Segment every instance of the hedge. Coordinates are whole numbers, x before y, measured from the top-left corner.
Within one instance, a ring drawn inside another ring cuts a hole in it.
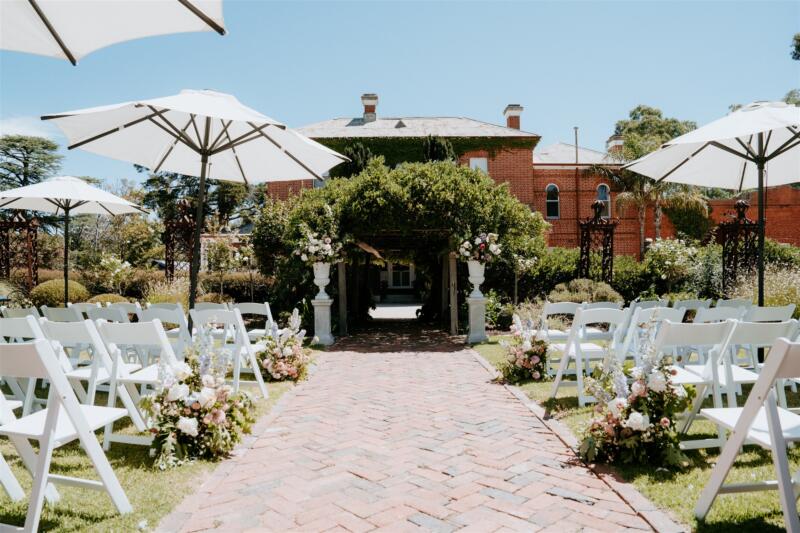
[[[60,307],[64,305],[64,284],[63,280],[57,279],[52,279],[34,287],[31,292],[30,297],[32,304],[37,307],[44,305],[51,307]],[[81,283],[69,280],[69,295],[70,302],[76,303],[86,301],[90,295],[87,289]]]

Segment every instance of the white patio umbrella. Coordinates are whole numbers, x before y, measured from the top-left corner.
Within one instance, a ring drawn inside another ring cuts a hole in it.
[[[765,187],[800,182],[800,108],[783,102],[754,102],[724,117],[670,141],[654,152],[623,166],[632,171],[662,181],[738,190],[758,188],[758,304],[763,305],[764,289]]]
[[[0,208],[37,211],[64,215],[64,283],[65,307],[69,300],[68,285],[69,215],[87,214],[118,215],[133,213],[146,213],[145,210],[126,200],[89,184],[79,178],[67,176],[53,178],[34,184],[0,192]]]
[[[67,59],[75,66],[80,58],[98,49],[121,42],[146,37],[173,33],[207,31],[215,31],[221,35],[225,34],[223,17],[222,0],[55,0],[1,0],[0,5],[0,48],[10,50]]]
[[[70,143],[68,149],[79,148],[98,154],[142,165],[153,172],[166,171],[199,177],[200,181],[190,277],[190,308],[194,305],[200,261],[200,237],[203,224],[205,183],[207,179],[223,180],[250,184],[308,179],[322,180],[324,172],[348,159],[336,152],[294,131],[277,121],[243,105],[232,95],[211,91],[185,90],[177,95],[147,100],[135,101],[41,117],[55,123],[64,133]]]

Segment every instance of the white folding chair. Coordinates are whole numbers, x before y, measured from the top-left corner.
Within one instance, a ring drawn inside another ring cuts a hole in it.
[[[131,316],[135,317],[137,321],[140,320],[142,309],[141,305],[137,302],[118,302],[114,303],[108,303],[107,306],[108,308],[121,310],[125,315],[129,317]]]
[[[2,307],[2,316],[5,318],[22,318],[29,315],[39,318],[41,316],[39,312],[35,307],[31,306],[26,308],[14,308]]]
[[[63,308],[59,307],[51,307],[45,305],[41,306],[42,316],[51,321],[60,322],[76,322],[84,320],[84,318],[78,310],[72,307]]]
[[[244,324],[241,313],[237,308],[231,311],[223,311],[216,309],[203,310],[192,309],[190,312],[194,326],[197,328],[199,335],[207,332],[206,328],[211,328],[212,335],[218,331],[223,331],[222,335],[217,337],[218,341],[222,342],[224,349],[228,344],[233,353],[233,387],[235,391],[239,390],[242,367],[243,361],[249,364],[261,393],[264,398],[268,398],[268,392],[261,373],[261,369],[256,356],[256,347],[251,344],[249,336]]]
[[[710,392],[715,406],[722,407],[722,398],[720,372],[720,359],[725,364],[728,360],[724,356],[737,321],[732,320],[710,323],[678,323],[665,320],[660,325],[654,348],[660,357],[671,355],[675,358],[679,348],[688,347],[707,350],[708,354],[706,363],[702,365],[672,365],[668,368],[672,374],[671,382],[677,386],[695,386],[697,395],[682,424],[680,432],[685,435],[699,410],[708,390]],[[718,438],[681,441],[681,449],[691,449],[721,446],[724,441],[722,429],[718,427]],[[728,363],[722,371],[726,372],[731,367]],[[727,383],[734,383],[731,378]]]
[[[585,309],[622,309],[623,304],[619,302],[605,301],[601,301],[597,302],[584,302],[581,306]]]
[[[791,343],[786,339],[780,339],[774,344],[764,367],[743,408],[723,408],[703,409],[702,413],[706,418],[731,431],[730,435],[695,506],[695,516],[700,520],[704,519],[718,495],[722,494],[769,490],[778,490],[786,529],[792,533],[800,531],[800,523],[796,501],[800,483],[800,474],[791,475],[787,452],[787,444],[800,441],[800,416],[778,406],[774,387],[779,381],[800,378],[800,343]],[[755,444],[771,452],[777,480],[724,485],[725,480],[743,446],[748,443]]]
[[[194,309],[199,311],[214,310],[228,310],[228,306],[226,303],[206,302],[198,302],[194,304]]]
[[[87,314],[89,310],[94,309],[101,307],[101,303],[92,303],[84,302],[76,303],[68,302],[67,307],[74,309],[82,315],[82,318]]]
[[[589,363],[592,359],[596,360],[603,359],[607,353],[617,354],[625,332],[621,326],[625,323],[629,311],[609,308],[587,309],[579,308],[576,312],[567,342],[563,344],[551,344],[550,348],[561,353],[559,365],[551,391],[550,398],[555,398],[561,385],[577,385],[578,404],[582,407],[588,402],[596,400],[584,393],[584,372],[590,373]],[[607,324],[612,338],[611,345],[607,348],[587,341],[586,325]],[[562,380],[567,372],[571,361],[575,361],[576,382],[568,382]]]
[[[685,299],[683,300],[678,300],[673,303],[672,307],[677,309],[682,308],[686,310],[687,312],[692,311],[697,311],[700,309],[709,308],[711,304],[712,300],[710,299]]]
[[[86,313],[89,319],[94,321],[99,320],[104,320],[112,322],[128,323],[130,322],[128,313],[117,307],[97,307],[88,310]]]
[[[37,531],[47,487],[50,482],[107,491],[119,513],[130,513],[133,509],[127,497],[93,432],[97,429],[114,422],[127,414],[124,409],[79,404],[66,378],[58,365],[58,359],[50,343],[44,339],[30,343],[4,345],[0,351],[0,373],[21,378],[47,379],[50,383],[50,389],[47,408],[36,413],[3,423],[0,427],[0,434],[9,437],[16,446],[19,438],[39,441],[39,452],[34,465],[33,483],[24,531]],[[50,473],[50,469],[53,450],[77,439],[99,475],[100,480],[91,480]]]
[[[175,355],[181,360],[183,360],[185,351],[192,345],[192,337],[189,331],[188,321],[181,305],[177,304],[148,304],[146,309],[143,310],[140,316],[140,321],[145,322],[152,321],[158,319],[163,324],[170,324],[174,326],[166,330],[166,334],[172,344]]]
[[[119,386],[124,386],[135,404],[139,417],[145,419],[138,407],[140,396],[136,390],[137,386],[143,389],[147,387],[158,388],[161,384],[160,365],[175,366],[178,362],[171,344],[161,323],[157,318],[153,320],[134,323],[115,323],[103,321],[96,321],[97,329],[111,358],[112,366],[108,405],[113,406],[116,402],[116,394]],[[157,353],[160,362],[128,373],[123,358],[123,349],[136,348]],[[107,426],[104,433],[104,449],[109,449],[112,441],[132,444],[149,445],[153,439],[145,436],[133,436],[113,433],[113,427]]]
[[[537,338],[548,342],[561,341],[566,341],[569,335],[569,330],[552,329],[549,325],[549,317],[553,315],[574,317],[577,310],[582,307],[582,304],[571,302],[545,302],[540,319],[540,325],[537,334]]]
[[[18,318],[0,318],[0,343],[14,343],[27,342],[45,338],[38,320],[31,315]],[[24,388],[15,377],[0,375],[11,390],[13,400],[21,402],[23,409],[23,415],[29,414],[35,406],[44,405],[47,400],[37,398],[35,394],[36,380],[30,378]]]
[[[642,300],[636,299],[631,304],[632,313],[639,309],[649,309],[659,307],[669,307],[669,300],[665,299],[646,300]]]
[[[723,306],[722,307],[706,308],[702,308],[698,310],[692,323],[703,323],[720,322],[731,319],[736,320],[741,320],[745,313],[745,309],[741,307]]]
[[[798,330],[798,321],[793,319],[780,322],[760,322],[738,321],[730,342],[729,353],[731,360],[735,366],[743,363],[758,373],[763,365],[757,361],[757,352],[759,348],[770,348],[778,338],[787,338],[792,339]]]
[[[665,320],[669,320],[673,322],[682,322],[685,314],[685,310],[666,307],[650,307],[644,308],[640,307],[632,311],[632,316],[629,321],[622,346],[618,353],[621,360],[631,357],[633,358],[637,367],[640,363],[641,335],[651,321],[659,323]]]
[[[720,299],[716,301],[715,307],[725,307],[742,308],[746,309],[751,308],[753,304],[751,299],[745,298],[736,298],[734,299]]]
[[[243,317],[247,316],[264,317],[264,328],[255,327],[248,330],[248,335],[252,343],[271,334],[271,327],[274,322],[269,304],[266,302],[261,303],[253,302],[244,302],[240,303],[233,303],[229,305],[231,310],[238,309]]]
[[[748,309],[743,320],[750,322],[782,322],[791,319],[794,313],[796,307],[794,303],[783,306],[763,307],[753,306]]]

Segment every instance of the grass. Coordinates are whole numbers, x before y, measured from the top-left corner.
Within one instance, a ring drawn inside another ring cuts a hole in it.
[[[153,461],[147,447],[114,443],[107,456],[134,509],[131,514],[119,515],[106,493],[85,489],[63,486],[57,486],[62,499],[54,506],[45,505],[39,530],[64,532],[79,531],[130,531],[154,529],[162,517],[169,513],[184,497],[197,489],[205,477],[218,463],[200,460],[165,472],[152,468]],[[96,479],[98,478],[88,458],[76,441],[54,451],[51,473]],[[22,526],[27,512],[27,499],[14,503],[0,490],[0,522]],[[242,386],[254,396],[258,418],[267,413],[282,395],[291,388],[291,383],[268,383],[270,397],[266,400],[259,398],[256,386]],[[5,439],[0,442],[0,451],[28,495],[30,490],[31,479],[10,443]],[[104,400],[98,396],[98,406]]]
[[[703,522],[699,522],[694,518],[693,510],[702,489],[708,481],[720,450],[708,449],[687,452],[691,464],[685,470],[669,470],[648,465],[634,467],[622,465],[616,467],[617,472],[660,508],[666,511],[676,520],[699,532],[736,531],[740,533],[778,531],[785,530],[778,492],[769,491],[719,496]],[[574,389],[565,388],[554,401],[548,401],[552,382],[528,382],[517,385],[528,397],[549,408],[552,416],[565,424],[579,438],[592,413],[592,407],[579,408]],[[726,482],[748,482],[775,478],[771,454],[757,446],[746,446],[728,476]],[[495,366],[505,357],[503,348],[499,344],[500,336],[494,336],[486,343],[474,347],[482,356]],[[691,425],[690,434],[691,438],[714,437],[717,430],[709,421],[700,420]],[[800,448],[788,450],[792,470],[800,469]],[[800,396],[787,392],[787,399],[791,405],[800,405]],[[739,405],[744,405],[740,398]]]

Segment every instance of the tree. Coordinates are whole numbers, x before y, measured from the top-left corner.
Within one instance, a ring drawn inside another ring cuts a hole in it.
[[[796,33],[793,38],[791,49],[791,55],[792,59],[800,61],[800,33]]]
[[[220,228],[229,228],[232,221],[240,217],[240,211],[249,195],[248,186],[241,183],[219,181],[214,184],[214,189],[208,198],[209,203],[215,207],[217,222]]]
[[[442,161],[456,161],[457,159],[455,152],[451,143],[445,138],[428,135],[423,142],[423,162]]]
[[[4,190],[34,184],[59,172],[62,156],[57,153],[58,145],[46,138],[15,135],[5,135],[0,138],[0,189]]]
[[[345,147],[342,154],[350,160],[337,166],[331,171],[331,175],[335,177],[350,177],[359,174],[365,170],[370,160],[374,157],[370,149],[361,142],[356,142]]]

